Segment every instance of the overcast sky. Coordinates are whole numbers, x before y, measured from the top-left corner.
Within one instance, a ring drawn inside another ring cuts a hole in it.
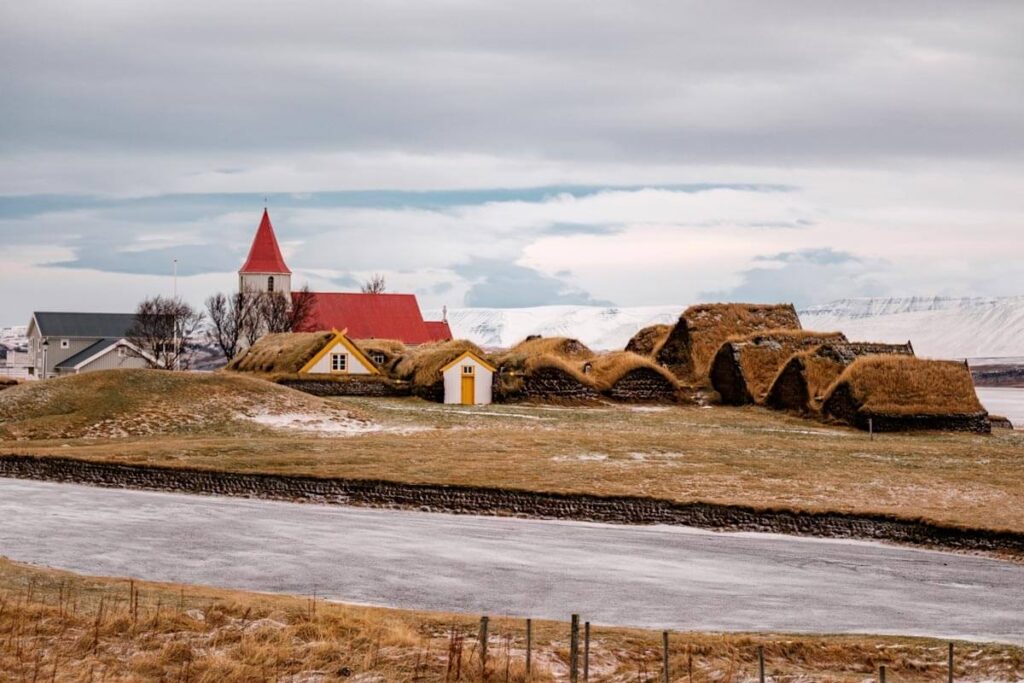
[[[323,290],[351,289],[373,272],[385,273],[391,290],[419,293],[424,308],[582,303],[633,305],[722,300],[822,302],[841,297],[931,294],[998,296],[1024,293],[1024,2],[1014,1],[598,2],[367,1],[362,2],[76,2],[36,0],[0,4],[0,324],[24,323],[32,310],[130,310],[143,295],[170,292],[172,259],[181,262],[180,290],[196,303],[215,290],[230,290],[266,201],[296,281]]]

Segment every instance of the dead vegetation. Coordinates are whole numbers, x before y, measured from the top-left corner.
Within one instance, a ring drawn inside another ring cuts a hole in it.
[[[327,332],[274,333],[265,335],[245,350],[228,364],[226,369],[230,371],[260,373],[296,373],[314,357],[335,334]]]
[[[230,373],[174,373],[165,371],[132,369],[88,373],[20,385],[0,394],[0,438],[15,440],[50,439],[102,439],[190,434],[210,436],[217,435],[258,436],[267,432],[252,421],[274,422],[274,417],[296,415],[341,425],[353,425],[364,421],[338,404],[257,379]]]
[[[825,392],[845,369],[858,358],[873,355],[914,355],[911,344],[893,344],[848,342],[844,343],[827,343],[812,349],[796,353],[788,359],[773,381],[765,400],[765,404],[775,409],[802,412],[818,412]]]
[[[510,682],[567,680],[569,624],[534,620],[531,676],[525,672],[525,621],[495,618],[490,620],[486,678],[481,677],[478,616],[401,611],[331,603],[319,598],[267,595],[192,586],[88,577],[0,560],[0,679],[16,681],[156,681],[240,683],[244,681],[360,681],[364,683],[467,681]],[[704,681],[757,680],[757,647],[764,647],[766,671],[771,680],[819,680],[852,683],[872,678],[882,664],[894,680],[920,682],[945,679],[947,643],[930,639],[894,637],[682,633],[669,636],[669,671],[671,680]],[[661,634],[656,632],[594,625],[589,660],[590,679],[595,682],[658,681],[661,673]],[[957,681],[1016,681],[1024,677],[1024,651],[1011,645],[955,643]]]
[[[660,345],[671,330],[673,326],[669,324],[657,324],[641,328],[628,342],[624,350],[644,356],[653,356],[655,349]]]
[[[710,384],[719,394],[723,403],[730,405],[742,405],[762,402],[779,370],[794,353],[828,343],[843,343],[847,341],[845,336],[839,332],[824,333],[787,329],[754,333],[741,337],[733,337],[724,342],[715,355],[709,371]]]
[[[875,356],[857,359],[840,375],[826,393],[823,409],[828,416],[845,417],[839,402],[849,400],[856,411],[879,415],[974,415],[985,412],[977,397],[970,371],[963,362],[927,360],[903,356]]]
[[[706,380],[711,362],[721,345],[730,338],[776,329],[800,330],[801,326],[794,307],[790,304],[767,305],[730,303],[726,304],[702,304],[691,306],[684,311],[679,320],[653,352],[658,362],[667,367],[683,380],[700,383]]]
[[[649,359],[631,352],[613,352],[594,357],[587,365],[590,369],[589,376],[598,390],[613,399],[622,401],[671,402],[679,399],[680,387],[674,375],[664,368],[654,363]]]

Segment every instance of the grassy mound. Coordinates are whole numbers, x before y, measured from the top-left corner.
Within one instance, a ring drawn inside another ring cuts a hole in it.
[[[109,438],[177,434],[226,435],[250,434],[262,431],[261,425],[286,428],[308,426],[311,431],[338,432],[368,427],[338,404],[261,380],[228,373],[202,374],[133,369],[94,372],[20,385],[0,393],[0,439],[25,439]]]
[[[241,372],[274,373],[296,373],[320,351],[328,341],[334,337],[334,332],[318,332],[280,333],[265,335],[229,363],[226,369]]]
[[[862,358],[851,364],[839,377],[827,393],[831,394],[841,386],[846,386],[860,409],[873,413],[914,415],[971,414],[985,412],[976,394],[972,378],[966,366],[961,362],[928,360],[905,356],[873,356]]]

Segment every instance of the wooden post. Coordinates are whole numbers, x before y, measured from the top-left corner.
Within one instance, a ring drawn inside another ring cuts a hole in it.
[[[570,646],[570,683],[578,683],[578,675],[579,627],[579,614],[571,614],[571,621]]]
[[[886,683],[886,668],[884,664],[879,667],[879,683]]]
[[[869,436],[869,440],[873,440],[873,420],[872,418],[868,418]]]
[[[488,630],[489,618],[486,616],[482,616],[480,621],[479,638],[480,657],[481,669],[481,680],[486,681],[487,663],[488,637]]]
[[[532,669],[532,619],[528,618],[526,620],[526,673],[529,675]]]
[[[758,646],[758,654],[759,676],[759,683],[765,683],[765,674],[764,653],[764,649],[763,645]]]
[[[948,645],[948,683],[953,683],[954,679],[954,645],[952,641]]]
[[[583,679],[585,683],[589,683],[589,662],[590,640],[590,623],[588,620],[584,625],[584,644],[583,667]]]
[[[669,672],[669,632],[664,630],[662,634],[663,648],[663,679],[664,683],[670,683]]]

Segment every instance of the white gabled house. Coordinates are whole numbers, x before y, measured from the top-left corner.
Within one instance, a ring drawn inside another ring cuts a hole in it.
[[[156,362],[152,357],[127,340],[121,339],[103,339],[55,365],[55,371],[57,375],[76,374],[83,372],[124,368],[143,368],[156,366]]]
[[[476,405],[485,405],[492,403],[493,376],[497,369],[471,351],[467,351],[443,367],[441,371],[444,383],[444,403],[449,404]]]
[[[28,374],[33,378],[43,379],[63,374],[75,374],[88,371],[121,368],[143,368],[151,365],[140,353],[128,353],[134,349],[125,338],[135,319],[135,314],[79,312],[35,312],[27,328],[29,359],[31,363]]]
[[[299,374],[338,374],[361,375],[377,375],[381,373],[374,364],[346,335],[346,330],[336,333],[299,371]]]

